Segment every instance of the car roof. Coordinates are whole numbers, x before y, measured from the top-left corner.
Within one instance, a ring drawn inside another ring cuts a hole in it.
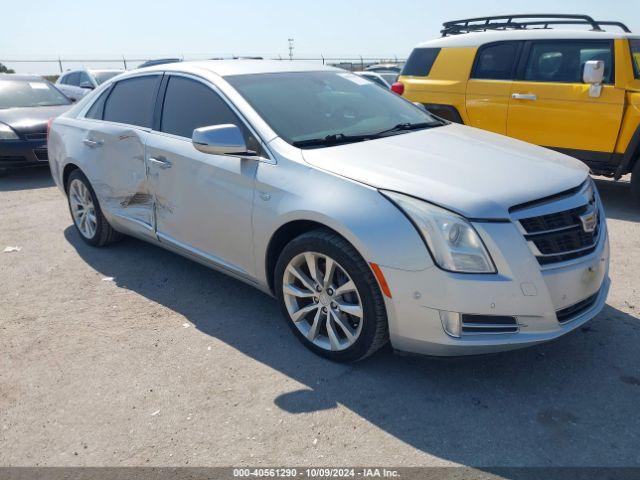
[[[0,74],[0,81],[4,80],[21,81],[45,81],[47,80],[38,75],[22,74]]]
[[[421,48],[475,47],[498,41],[506,41],[548,39],[594,40],[603,39],[608,40],[630,38],[640,38],[639,35],[631,33],[600,31],[574,30],[542,29],[534,29],[526,30],[518,30],[475,32],[448,36],[421,43],[416,47]]]
[[[250,60],[238,59],[236,60],[220,60],[192,61],[146,67],[138,70],[136,72],[151,71],[168,71],[190,73],[198,73],[204,70],[217,75],[223,76],[257,74],[295,72],[322,71],[343,71],[337,68],[324,66],[317,63],[300,61],[278,60]]]

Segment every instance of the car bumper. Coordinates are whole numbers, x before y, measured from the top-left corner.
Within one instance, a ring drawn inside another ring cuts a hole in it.
[[[610,285],[608,273],[609,263],[609,246],[606,224],[595,251],[587,256],[549,268],[541,268],[513,225],[508,223],[476,225],[485,240],[494,243],[491,253],[498,251],[502,254],[497,260],[499,275],[468,275],[445,272],[435,267],[415,272],[386,268],[382,268],[393,298],[386,298],[391,344],[398,351],[438,356],[458,356],[491,353],[521,348],[553,340],[583,325],[597,315],[605,305]],[[506,333],[462,333],[458,339],[445,332],[439,312],[452,312],[474,315],[515,317],[518,331]],[[585,307],[577,309],[560,323],[557,311],[568,311],[588,298]]]
[[[48,159],[46,140],[8,140],[0,141],[0,168],[13,168],[26,167],[40,165],[48,165]]]

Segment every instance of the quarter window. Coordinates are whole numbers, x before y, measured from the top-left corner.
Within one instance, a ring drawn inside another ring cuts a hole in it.
[[[85,115],[86,118],[97,119],[103,119],[104,108],[105,102],[109,94],[110,89],[108,87],[93,104],[89,109]]]
[[[434,63],[440,52],[440,48],[416,48],[411,53],[402,71],[401,75],[408,76],[420,76],[424,77],[428,76]]]
[[[640,40],[630,40],[630,44],[631,48],[632,58],[634,69],[636,79],[640,79]]]
[[[199,81],[173,75],[169,80],[166,91],[163,108],[160,131],[183,137],[191,138],[194,130],[201,127],[223,124],[233,124],[238,126],[244,133],[248,148],[254,151],[258,151],[258,143],[222,98],[211,89]]]
[[[112,89],[104,107],[104,120],[150,128],[151,129],[156,95],[161,76],[157,75],[150,76],[138,77],[123,80],[116,83]]]
[[[516,60],[520,46],[520,43],[503,43],[486,46],[480,49],[471,78],[479,79],[498,80],[512,80],[514,77]]]
[[[604,78],[604,83],[612,83],[613,75],[613,59],[611,47],[611,43],[606,41],[586,42],[566,41],[562,42],[541,42],[532,44],[524,75],[524,80],[545,82],[568,83],[582,83],[582,79],[585,63],[592,60],[603,60],[605,65]]]

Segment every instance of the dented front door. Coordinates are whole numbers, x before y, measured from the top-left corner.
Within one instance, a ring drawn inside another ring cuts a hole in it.
[[[147,171],[145,159],[145,147],[149,133],[144,128],[108,122],[101,122],[98,129],[89,129],[83,141],[88,157],[93,158],[90,163],[92,171],[90,177],[104,213],[113,224],[133,233],[145,236],[154,237],[153,214],[153,201],[149,191]]]

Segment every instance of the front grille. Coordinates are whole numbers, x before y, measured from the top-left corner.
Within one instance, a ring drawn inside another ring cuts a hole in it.
[[[46,140],[47,136],[46,132],[41,132],[43,133],[31,133],[25,134],[25,138],[28,140]]]
[[[575,208],[534,217],[523,218],[519,220],[524,232],[524,237],[529,243],[540,265],[547,265],[579,258],[591,254],[596,248],[602,226],[598,208],[595,199],[588,204]],[[592,232],[585,223],[590,214],[595,216]]]
[[[47,161],[48,159],[48,150],[45,148],[41,148],[39,149],[34,149],[34,153],[37,159],[41,161]]]
[[[556,313],[558,322],[563,323],[567,323],[581,314],[591,308],[596,301],[598,297],[598,293],[597,293],[573,305],[557,311]]]
[[[514,317],[506,316],[484,315],[478,315],[462,314],[462,332],[468,334],[508,333],[516,333],[519,329],[517,321]]]

